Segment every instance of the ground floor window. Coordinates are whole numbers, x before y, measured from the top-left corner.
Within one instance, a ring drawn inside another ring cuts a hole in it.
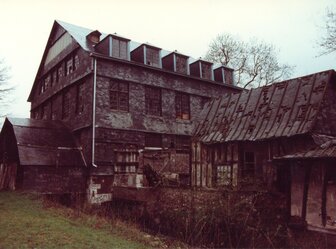
[[[244,152],[244,165],[242,175],[245,176],[254,176],[255,170],[255,153],[253,152]]]
[[[232,184],[232,169],[231,165],[221,165],[217,166],[217,185],[220,186],[227,186]]]

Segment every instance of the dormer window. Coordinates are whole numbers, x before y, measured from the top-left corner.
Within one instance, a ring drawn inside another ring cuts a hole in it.
[[[145,64],[146,65],[157,67],[161,67],[160,53],[161,49],[147,44],[143,44],[138,47],[131,52],[131,60],[134,61]]]
[[[211,80],[213,79],[212,74],[212,63],[205,61],[200,59],[194,62],[189,65],[190,69],[190,75],[198,77],[205,79]]]
[[[221,66],[215,69],[214,70],[214,80],[217,82],[225,83],[228,84],[233,85],[233,74],[234,70],[225,66]]]
[[[190,57],[177,53],[178,52],[173,52],[169,54],[162,58],[162,68],[175,72],[179,73],[188,74],[188,58]]]
[[[103,54],[107,56],[118,58],[122,59],[129,60],[129,42],[130,40],[125,38],[114,35],[109,35],[106,37],[100,42],[95,47],[96,52]]]
[[[87,39],[91,42],[96,44],[99,43],[101,34],[98,30],[94,30],[96,31],[93,31],[86,36]]]

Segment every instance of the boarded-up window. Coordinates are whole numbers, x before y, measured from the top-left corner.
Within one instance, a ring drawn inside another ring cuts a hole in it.
[[[145,146],[148,147],[162,147],[162,138],[161,134],[149,133],[145,135]]]
[[[110,105],[111,109],[124,111],[128,111],[129,109],[129,87],[128,83],[124,82],[120,82],[110,81]]]
[[[152,115],[161,116],[162,111],[161,104],[161,90],[160,88],[150,87],[147,86],[145,89],[145,98],[146,110],[146,114]]]
[[[207,64],[202,63],[201,66],[201,68],[202,78],[209,79],[211,79],[211,66]]]
[[[180,73],[184,73],[185,75],[187,72],[187,58],[180,56],[176,55],[176,72]]]
[[[187,94],[176,92],[175,97],[175,102],[176,118],[180,119],[189,120],[190,118],[190,96]]]
[[[63,93],[62,102],[62,119],[64,119],[68,117],[69,117],[70,113],[70,95],[69,91],[67,91]]]
[[[159,59],[160,61],[159,54],[159,50],[154,49],[150,48],[147,47],[146,52],[147,50],[146,55],[146,62],[144,62],[148,65],[159,67],[160,66]]]
[[[82,114],[84,110],[84,84],[82,83],[77,86],[76,106],[76,113],[78,114]]]
[[[123,40],[115,39],[114,37],[112,44],[112,56],[115,57],[123,59],[127,59],[127,41]]]

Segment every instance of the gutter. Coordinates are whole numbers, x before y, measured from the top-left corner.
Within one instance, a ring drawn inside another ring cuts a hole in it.
[[[97,60],[94,56],[93,58],[93,69],[94,73],[93,78],[93,97],[92,116],[92,166],[97,167],[97,166],[95,163],[95,141],[96,115],[96,92],[97,74]]]

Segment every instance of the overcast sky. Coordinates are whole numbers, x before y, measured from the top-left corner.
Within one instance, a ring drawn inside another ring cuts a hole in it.
[[[170,0],[166,1],[154,0],[94,0],[56,0],[21,0],[0,0],[0,20],[1,26],[0,57],[4,57],[11,68],[11,83],[17,85],[14,104],[9,108],[11,116],[24,117],[29,117],[29,106],[26,102],[54,21],[56,19],[92,29],[97,29],[104,33],[117,33],[137,42],[148,42],[167,50],[177,50],[196,59],[204,55],[211,40],[221,33],[228,32],[238,36],[245,40],[255,37],[268,43],[274,44],[279,50],[279,57],[281,62],[296,66],[293,77],[300,76],[324,70],[336,68],[336,54],[321,57],[317,57],[320,51],[316,44],[322,34],[327,6],[335,10],[336,6],[335,0],[240,0]]]

